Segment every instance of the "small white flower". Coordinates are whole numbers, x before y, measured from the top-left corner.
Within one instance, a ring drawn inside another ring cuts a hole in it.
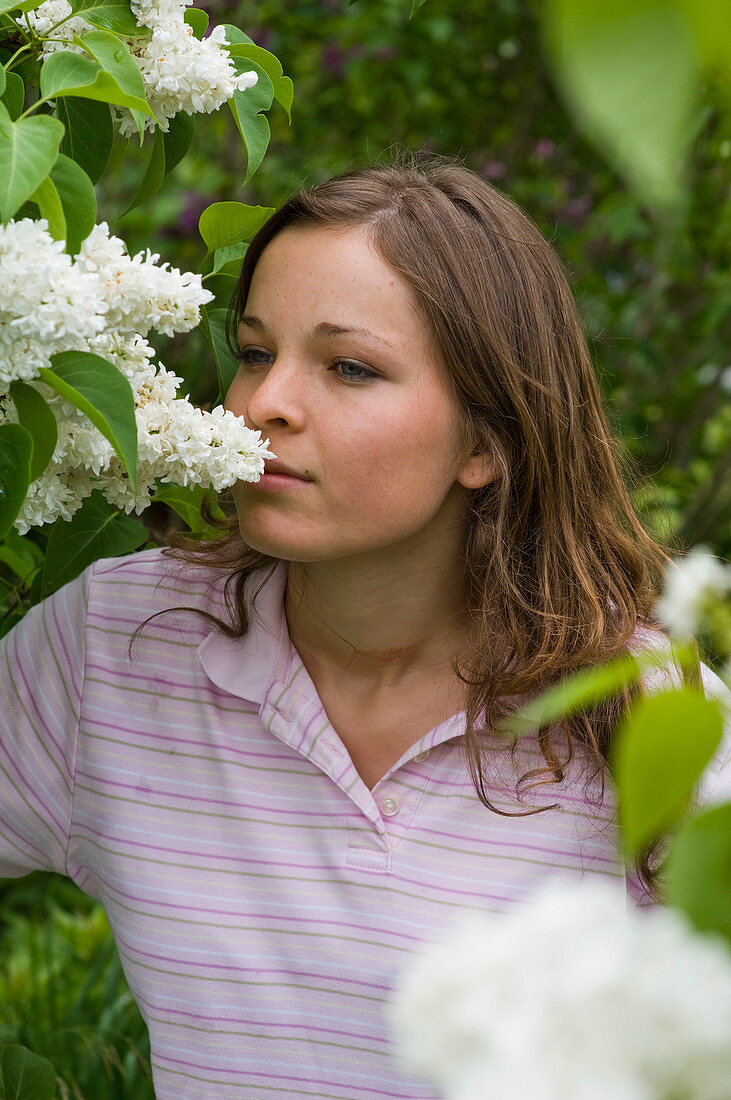
[[[107,307],[107,328],[123,332],[134,332],[144,336],[151,329],[167,335],[188,331],[196,326],[200,319],[200,306],[212,300],[211,292],[203,288],[201,275],[181,272],[165,263],[158,265],[159,255],[146,251],[130,257],[122,240],[109,234],[108,224],[99,223],[83,243],[76,260],[77,269],[96,276]]]
[[[45,0],[37,8],[26,13],[28,22],[36,35],[45,39],[41,53],[41,59],[45,58],[58,51],[66,50],[78,53],[85,53],[81,48],[68,44],[74,35],[80,36],[96,28],[80,17],[66,18],[72,14],[71,5],[65,0]],[[27,27],[25,17],[21,16],[15,20],[19,27],[26,33]],[[62,20],[66,20],[50,37],[49,32]]]
[[[432,1080],[447,1100],[493,1100],[504,1097],[540,1096],[542,1100],[640,1100],[727,1100],[731,1069],[731,953],[723,939],[696,934],[680,914],[671,910],[628,910],[622,886],[557,881],[511,913],[467,920],[449,939],[428,949],[403,976],[391,1016],[403,1060]]]
[[[731,565],[725,564],[715,557],[704,546],[697,546],[685,557],[678,560],[670,567],[666,576],[664,592],[655,609],[659,620],[676,637],[689,637],[698,631],[704,605],[709,599],[718,598],[723,599],[731,590]]]
[[[15,380],[28,380],[37,376],[40,367],[50,367],[50,355],[67,350],[84,350],[88,339],[100,333],[107,324],[107,306],[96,278],[82,271],[64,251],[64,242],[52,240],[45,220],[21,219],[0,227],[0,390]]]

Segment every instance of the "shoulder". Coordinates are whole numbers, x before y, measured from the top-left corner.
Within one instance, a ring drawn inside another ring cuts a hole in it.
[[[114,618],[122,616],[131,626],[138,625],[152,615],[177,608],[188,608],[213,614],[220,614],[225,579],[209,568],[194,564],[165,552],[162,548],[155,548],[122,557],[101,559],[93,564],[79,580],[85,580],[88,590],[88,609],[97,617],[107,614]]]

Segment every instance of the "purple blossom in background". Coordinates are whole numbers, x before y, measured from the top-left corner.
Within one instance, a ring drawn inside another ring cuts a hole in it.
[[[268,28],[260,27],[256,27],[247,31],[249,37],[253,40],[255,44],[262,48],[273,52],[273,37],[271,32]]]
[[[491,160],[483,163],[480,169],[481,174],[485,180],[490,181],[502,179],[506,174],[507,170],[505,164],[499,161]]]
[[[336,43],[330,41],[327,45],[322,55],[322,62],[325,70],[338,79],[342,79],[345,68],[345,56]]]
[[[536,144],[533,155],[542,160],[546,160],[551,158],[555,151],[555,145],[550,139],[542,138]]]
[[[588,194],[584,194],[568,201],[563,209],[563,220],[573,227],[580,228],[584,222],[593,205],[592,197]]]
[[[377,59],[388,60],[392,59],[397,56],[397,51],[395,47],[390,45],[385,45],[380,47],[373,52],[372,56]]]
[[[197,234],[200,216],[208,204],[208,200],[195,191],[187,191],[182,194],[182,208],[175,229],[177,235],[186,236],[190,234]]]

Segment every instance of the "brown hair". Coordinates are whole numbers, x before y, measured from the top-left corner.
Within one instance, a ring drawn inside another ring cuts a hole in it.
[[[485,806],[502,814],[488,790],[493,743],[487,733],[516,706],[516,698],[531,696],[570,673],[625,653],[638,625],[657,626],[652,613],[669,556],[646,532],[635,514],[625,483],[639,480],[610,429],[575,303],[556,254],[527,216],[495,188],[453,159],[403,153],[393,162],[351,171],[296,192],[266,223],[249,245],[231,312],[231,333],[244,310],[253,274],[263,250],[276,235],[291,226],[362,228],[381,257],[409,284],[446,369],[470,445],[490,452],[501,475],[488,485],[471,491],[469,519],[464,539],[465,593],[479,633],[479,647],[469,667],[455,670],[466,685],[466,753],[475,790]],[[602,799],[612,733],[630,701],[643,690],[640,684],[537,734],[543,765],[518,778],[514,793],[561,780],[578,747],[589,765],[587,782],[598,779]],[[231,636],[243,636],[249,625],[243,586],[252,571],[278,561],[244,545],[231,516],[227,536],[217,543],[182,540],[176,553],[226,572],[229,621],[215,620]],[[642,879],[651,889],[652,873],[646,856],[639,864]]]

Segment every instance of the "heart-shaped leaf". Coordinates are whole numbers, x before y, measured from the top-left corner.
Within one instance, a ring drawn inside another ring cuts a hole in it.
[[[53,369],[41,368],[38,377],[82,411],[111,443],[126,469],[133,487],[136,486],[137,468],[137,430],[132,389],[126,377],[113,365],[99,356],[85,352],[67,351],[51,357]]]
[[[0,1083],[2,1096],[7,1100],[53,1100],[56,1094],[56,1073],[52,1063],[18,1044],[10,1044],[3,1049],[0,1061]]]
[[[38,206],[41,216],[47,220],[50,235],[56,240],[65,241],[67,234],[66,222],[63,207],[57,190],[50,176],[47,176],[31,196],[30,201],[35,202]]]
[[[64,130],[63,126],[58,120],[46,115],[39,115],[13,122],[6,109],[0,110],[0,217],[5,224],[24,202],[28,200],[48,175],[56,160]]]
[[[45,469],[51,458],[57,442],[58,431],[56,418],[48,404],[36,388],[26,382],[16,381],[10,385],[10,395],[14,403],[20,424],[30,433],[33,441],[33,453],[30,468],[31,481],[35,480]]]
[[[199,231],[206,245],[209,254],[229,245],[251,240],[268,219],[274,212],[274,208],[248,205],[232,201],[213,203],[203,212],[199,220]]]
[[[697,781],[719,745],[724,730],[719,700],[705,698],[703,693],[691,687],[656,693],[637,701],[615,735],[613,769],[618,793],[620,821],[627,855],[634,856],[659,835],[675,825],[687,808]]]
[[[50,175],[62,206],[66,224],[66,250],[72,255],[76,255],[82,243],[90,233],[96,221],[97,205],[93,184],[84,170],[72,159],[62,153],[58,157]]]
[[[150,32],[148,28],[139,26],[131,11],[128,0],[69,0],[74,15],[80,16],[93,26],[110,31],[128,38],[149,36]]]
[[[58,521],[54,524],[49,537],[40,589],[42,599],[75,578],[89,565],[100,558],[130,553],[147,541],[148,531],[142,523],[113,509],[98,490],[85,500],[80,510],[68,521]]]
[[[274,96],[274,88],[270,79],[262,67],[253,61],[245,58],[237,68],[241,71],[256,71],[258,78],[256,85],[243,91],[237,90],[229,101],[229,106],[242,138],[247,154],[247,166],[243,184],[247,183],[261,164],[270,140],[270,129],[268,121],[264,114],[271,106]]]
[[[2,424],[0,428],[0,538],[8,532],[16,518],[25,499],[30,481],[30,472],[33,449],[33,441],[31,436],[22,426],[15,424]]]
[[[57,116],[67,128],[61,146],[62,152],[77,163],[87,174],[92,184],[96,183],[103,174],[109,159],[113,143],[113,126],[110,108],[107,103],[83,98],[69,97],[59,99],[56,104]]]

